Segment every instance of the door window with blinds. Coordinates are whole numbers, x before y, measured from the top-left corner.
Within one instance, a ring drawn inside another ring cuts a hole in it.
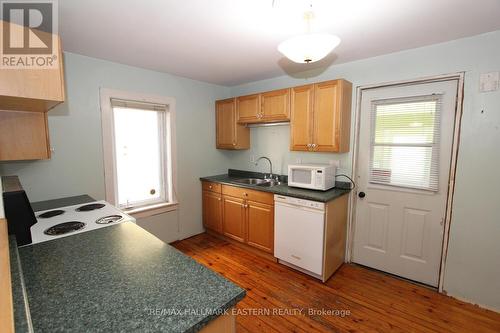
[[[372,101],[372,131],[369,183],[415,189],[434,191],[438,190],[440,120],[441,102],[441,95],[423,96]]]
[[[121,208],[132,211],[172,204],[174,200],[172,193],[172,179],[171,114],[170,105],[152,101],[148,102],[145,97],[138,100],[111,97],[105,93],[102,98],[103,124],[103,138],[105,159],[106,199]]]

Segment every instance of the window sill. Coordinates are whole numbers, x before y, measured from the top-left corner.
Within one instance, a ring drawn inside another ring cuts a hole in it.
[[[147,217],[161,214],[176,210],[177,210],[178,206],[177,201],[172,203],[166,203],[156,204],[128,209],[124,209],[124,212],[136,218],[143,218]]]

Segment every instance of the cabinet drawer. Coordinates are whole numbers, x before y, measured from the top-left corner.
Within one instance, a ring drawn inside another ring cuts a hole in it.
[[[243,188],[230,186],[226,185],[222,185],[222,194],[253,201],[267,204],[272,205],[274,204],[274,197],[272,193],[265,192],[259,191]]]
[[[221,184],[212,182],[204,181],[202,183],[202,189],[205,191],[209,191],[217,193],[221,193]]]

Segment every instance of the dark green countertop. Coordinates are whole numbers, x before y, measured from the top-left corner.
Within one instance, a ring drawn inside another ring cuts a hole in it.
[[[205,177],[201,177],[200,180],[214,182],[234,186],[267,192],[280,195],[295,197],[308,200],[323,202],[327,202],[337,198],[351,191],[348,187],[351,184],[343,182],[337,182],[335,188],[325,191],[310,190],[292,187],[290,187],[285,183],[271,187],[264,187],[253,185],[248,185],[234,182],[235,179],[244,178],[243,173],[236,176],[232,176],[228,174]],[[251,176],[258,174],[253,172],[248,174]]]
[[[87,195],[79,195],[77,196],[67,197],[56,199],[49,200],[45,201],[34,202],[30,203],[31,206],[34,212],[48,210],[68,206],[87,203],[97,201],[91,197]]]
[[[133,223],[126,222],[121,224],[19,248],[19,252],[26,286],[32,321],[35,332],[98,332],[136,331],[147,332],[196,332],[222,312],[232,307],[246,295],[244,290],[163,242]]]

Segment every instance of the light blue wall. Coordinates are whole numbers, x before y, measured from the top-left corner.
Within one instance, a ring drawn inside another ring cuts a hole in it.
[[[479,94],[479,73],[500,70],[500,30],[478,36],[334,66],[321,73],[302,73],[303,79],[284,76],[233,87],[230,93],[234,96],[344,77],[355,86],[381,83],[465,71],[464,112],[460,140],[460,147],[449,249],[446,266],[444,287],[449,294],[500,310],[500,215],[498,190],[500,186],[500,91]],[[294,153],[288,151],[289,128],[285,127],[257,128],[251,131],[252,149],[246,152],[229,152],[223,153],[232,161],[231,166],[247,169],[255,167],[249,162],[252,155],[268,155],[283,173],[287,164],[301,158],[305,161],[327,161],[331,159],[341,160],[341,171],[351,171],[351,154]],[[353,92],[353,111],[356,99]]]
[[[227,97],[229,92],[227,88],[160,73],[69,53],[64,53],[67,101],[49,112],[49,126],[51,146],[55,151],[50,160],[40,161],[0,163],[0,175],[18,174],[31,201],[43,200],[86,193],[98,199],[105,197],[99,91],[100,87],[174,97],[176,101],[176,121],[177,147],[179,215],[175,212],[141,220],[140,224],[164,240],[169,241],[190,236],[203,231],[201,223],[201,192],[198,177],[225,172],[224,156],[215,147],[215,134],[214,103],[216,99]]]

